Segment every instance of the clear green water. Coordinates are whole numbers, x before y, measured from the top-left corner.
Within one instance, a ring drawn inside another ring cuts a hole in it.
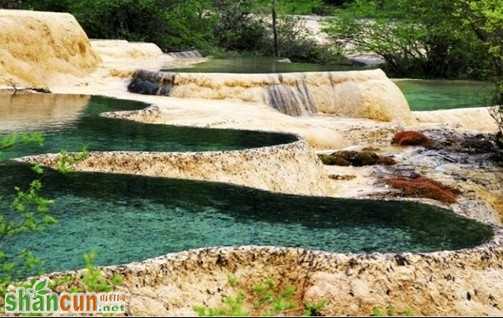
[[[280,63],[276,58],[266,57],[239,57],[235,58],[211,58],[205,62],[197,64],[192,67],[185,68],[165,69],[163,71],[198,73],[279,73],[302,72],[342,71],[357,70],[365,69],[365,67],[348,64],[329,65],[325,65],[301,63]]]
[[[75,114],[71,112],[62,118],[44,123],[33,121],[34,128],[28,130],[44,133],[45,141],[43,147],[29,145],[17,147],[10,151],[3,153],[3,160],[31,154],[56,153],[61,150],[72,151],[80,151],[84,145],[90,151],[169,151],[175,151],[180,152],[193,151],[235,150],[287,143],[296,140],[294,136],[282,134],[257,132],[253,131],[217,129],[187,128],[164,125],[154,125],[100,117],[99,113],[122,110],[134,110],[146,108],[144,103],[100,97],[92,97],[86,107],[76,109]],[[15,100],[7,99],[0,98],[0,107],[4,108],[4,118],[0,118],[0,136],[17,131],[14,129],[5,129],[8,121],[11,126],[18,127],[12,123],[21,122],[28,120],[22,115],[28,110]],[[36,101],[31,107],[37,109]],[[61,99],[65,100],[66,96],[60,95]],[[28,129],[24,128],[16,130],[26,131]],[[76,117],[68,121],[67,117]],[[59,102],[56,95],[55,103]]]
[[[495,88],[493,84],[485,82],[465,81],[430,80],[399,80],[395,82],[403,92],[407,99],[410,105],[412,110],[421,111],[444,109],[490,106],[495,92]]]
[[[44,271],[57,271],[82,267],[82,254],[93,249],[99,254],[99,265],[127,263],[174,252],[196,248],[217,246],[266,245],[297,247],[336,252],[424,252],[458,249],[477,245],[492,237],[492,231],[488,226],[460,217],[449,211],[435,207],[411,202],[394,202],[338,199],[284,195],[222,184],[135,176],[94,173],[75,173],[65,176],[50,172],[44,177],[45,195],[57,199],[52,209],[59,223],[40,233],[23,235],[0,242],[0,247],[9,251],[28,248],[44,261]],[[0,193],[7,193],[16,185],[27,186],[33,176],[29,167],[4,163],[0,168]],[[9,209],[3,200],[0,209]]]

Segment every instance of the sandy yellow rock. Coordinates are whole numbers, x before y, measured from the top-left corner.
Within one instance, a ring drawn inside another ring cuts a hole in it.
[[[0,10],[0,85],[48,87],[51,83],[64,81],[61,75],[77,77],[84,76],[95,70],[101,62],[100,57],[93,50],[86,34],[73,16],[66,13],[61,13],[9,10]]]

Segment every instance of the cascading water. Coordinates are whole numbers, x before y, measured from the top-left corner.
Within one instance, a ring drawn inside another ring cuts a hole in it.
[[[294,84],[288,83],[284,83],[282,74],[271,75],[270,84],[264,86],[265,89],[260,91],[256,97],[264,102],[268,105],[285,114],[292,116],[300,116],[318,112],[309,88],[305,80],[301,76]],[[160,73],[144,71],[137,71],[128,87],[129,91],[142,94],[170,96],[177,84],[177,73],[166,72]]]
[[[299,116],[318,112],[305,82],[299,82],[294,87],[288,86],[290,85],[278,84],[269,86],[266,91],[266,101],[268,105],[285,114],[292,116]]]
[[[193,50],[191,51],[173,52],[166,54],[174,58],[190,59],[188,58],[203,58],[202,54],[198,51],[197,50]]]
[[[261,99],[268,105],[285,114],[292,116],[298,116],[315,113],[318,111],[311,95],[308,85],[301,77],[293,84],[287,84],[283,82],[283,75],[279,74],[274,74],[270,80],[271,84],[265,86],[265,90],[261,92]],[[128,90],[135,93],[151,95],[161,95],[170,96],[177,82],[177,73],[164,72],[162,73],[143,71],[139,71],[134,74],[132,82],[128,85]]]
[[[345,72],[323,72],[255,74],[213,73],[190,73],[156,72],[139,70],[133,76],[128,88],[129,92],[152,95],[161,95],[182,98],[200,98],[214,100],[233,100],[263,104],[267,105],[287,115],[298,116],[319,113],[333,114],[338,116],[366,118],[385,121],[398,120],[405,122],[413,121],[409,106],[404,96],[398,87],[380,70]]]

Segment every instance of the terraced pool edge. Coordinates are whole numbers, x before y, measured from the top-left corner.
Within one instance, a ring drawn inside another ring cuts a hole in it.
[[[102,268],[107,274],[120,273],[126,277],[127,288],[132,290],[133,299],[137,288],[146,287],[155,289],[168,279],[181,280],[191,273],[196,276],[205,275],[211,282],[211,271],[225,271],[232,272],[239,268],[248,267],[254,268],[260,264],[267,266],[274,264],[292,269],[300,274],[310,275],[314,272],[318,272],[333,275],[340,273],[351,278],[353,274],[362,271],[370,275],[374,273],[377,278],[387,272],[390,277],[389,281],[396,280],[393,285],[400,281],[396,276],[394,268],[399,268],[420,273],[423,276],[441,269],[435,276],[460,273],[460,276],[468,270],[484,270],[491,267],[499,267],[503,258],[503,228],[492,226],[495,230],[495,237],[490,242],[471,249],[452,251],[412,254],[408,253],[400,254],[343,254],[291,248],[246,246],[238,247],[221,247],[192,250],[178,253],[169,254],[137,263],[132,263],[119,266],[110,266]],[[103,157],[118,155],[124,158],[132,158],[138,155],[143,156],[145,161],[149,160],[151,155],[171,155],[178,159],[183,157],[198,155],[198,153],[159,153],[155,154],[132,152],[97,152],[92,154],[91,159],[98,160]],[[304,141],[300,140],[290,144],[243,150],[214,152],[210,155],[221,155],[246,153],[250,156],[265,149],[285,148],[289,150],[289,146],[304,148],[308,148]],[[24,158],[30,160],[51,160],[51,154]],[[346,314],[352,310],[347,305],[341,302],[339,309]],[[56,277],[63,274],[59,273],[50,273],[47,277]],[[191,288],[189,285],[182,288]]]

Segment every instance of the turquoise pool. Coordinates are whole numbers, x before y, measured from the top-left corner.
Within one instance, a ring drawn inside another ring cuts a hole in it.
[[[399,80],[395,82],[403,92],[407,99],[410,105],[412,110],[419,111],[424,111],[444,109],[491,106],[495,92],[495,88],[493,84],[486,82],[466,81],[430,80]]]
[[[223,184],[136,176],[98,173],[73,173],[66,176],[49,171],[43,179],[45,196],[56,199],[52,212],[59,222],[41,233],[20,235],[0,243],[0,248],[10,251],[29,249],[44,262],[43,270],[48,272],[72,269],[82,267],[82,254],[94,249],[98,254],[98,265],[121,264],[194,248],[222,246],[261,245],[295,247],[343,253],[401,252],[427,252],[458,249],[476,246],[493,236],[490,227],[459,216],[448,210],[412,202],[353,200],[285,195]],[[35,176],[27,166],[5,163],[0,166],[0,193],[8,198],[13,186],[26,187]],[[0,209],[8,211],[7,200],[0,204]]]
[[[103,112],[136,110],[146,108],[145,103],[101,97],[85,97],[63,95],[55,96],[43,105],[34,101],[32,96],[10,96],[0,95],[0,106],[2,113],[0,120],[0,136],[10,133],[31,131],[43,133],[45,140],[43,147],[35,145],[24,145],[3,153],[3,159],[13,158],[25,155],[48,153],[56,153],[61,150],[72,151],[80,151],[84,146],[90,151],[166,151],[173,152],[225,150],[235,150],[262,147],[292,142],[297,139],[292,135],[241,130],[211,129],[179,127],[164,125],[155,125],[98,116]],[[51,105],[66,103],[72,106],[55,112]],[[40,95],[40,99],[47,98]]]

